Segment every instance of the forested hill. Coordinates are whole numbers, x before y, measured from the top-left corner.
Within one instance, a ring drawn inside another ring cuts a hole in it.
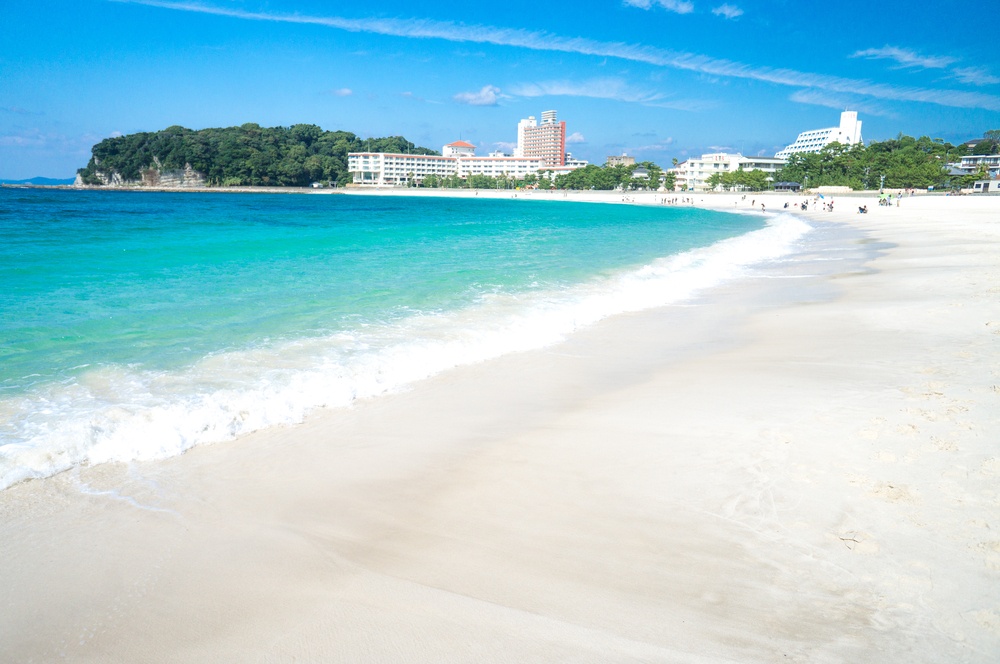
[[[192,170],[204,177],[204,184],[211,186],[307,186],[313,182],[346,183],[350,178],[347,168],[347,154],[353,151],[373,151],[418,154],[439,154],[435,151],[416,146],[401,136],[365,139],[345,131],[326,131],[315,125],[300,124],[289,127],[262,127],[252,122],[236,127],[193,130],[178,126],[151,133],[144,132],[106,139],[95,145],[88,165],[78,172],[83,183],[97,185],[115,182],[156,184],[162,172]]]

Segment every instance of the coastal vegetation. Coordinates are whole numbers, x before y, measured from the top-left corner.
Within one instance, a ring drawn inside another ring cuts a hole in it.
[[[557,176],[554,183],[557,189],[598,190],[611,190],[620,189],[625,190],[658,189],[664,175],[663,170],[653,162],[644,161],[628,165],[619,164],[601,166],[591,165]],[[671,181],[667,183],[668,190],[673,188],[673,173],[667,176]],[[638,169],[645,171],[643,175],[635,174]]]
[[[713,190],[720,186],[727,190],[735,188],[746,191],[760,191],[768,189],[770,184],[767,173],[760,169],[746,170],[741,170],[719,173],[714,173],[706,180]]]
[[[206,184],[212,186],[308,186],[313,182],[345,184],[352,178],[347,169],[348,152],[366,151],[420,154],[439,154],[435,151],[417,146],[400,136],[364,139],[345,131],[326,131],[315,125],[299,124],[288,127],[263,127],[253,122],[236,127],[191,130],[177,125],[155,132],[143,132],[106,139],[93,146],[90,162],[77,172],[84,184],[98,185],[106,183],[113,173],[126,182],[140,182],[150,170],[182,170],[188,167],[204,176]]]
[[[353,175],[347,170],[348,152],[380,152],[434,155],[438,152],[418,146],[400,136],[363,139],[347,131],[326,131],[315,125],[299,124],[288,127],[265,127],[249,123],[236,127],[193,130],[178,126],[105,139],[93,146],[90,162],[77,172],[82,184],[99,185],[114,182],[154,184],[160,172],[192,170],[209,186],[307,186],[315,182],[340,186],[350,183]],[[972,181],[988,177],[984,166],[978,173],[953,175],[947,165],[972,151],[976,154],[1000,154],[1000,130],[991,130],[981,140],[958,146],[928,137],[915,138],[901,134],[894,139],[850,146],[832,142],[818,153],[794,153],[772,179],[760,170],[714,173],[707,181],[714,188],[756,191],[768,189],[774,181],[797,182],[804,187],[847,186],[856,189],[903,188],[954,188],[971,186]],[[517,179],[507,175],[429,176],[418,182],[411,178],[411,186],[436,188],[509,189],[531,187],[584,190],[628,190],[659,189],[661,181],[667,190],[673,190],[675,176],[650,161],[627,165],[591,165],[558,175],[549,170]]]
[[[961,187],[976,179],[976,175],[953,176],[946,165],[967,154],[967,148],[927,137],[915,138],[899,134],[895,139],[871,142],[867,145],[849,146],[834,142],[826,146],[818,153],[801,153],[791,155],[787,163],[775,176],[776,181],[797,182],[806,187],[829,186],[848,186],[854,189],[953,187]]]

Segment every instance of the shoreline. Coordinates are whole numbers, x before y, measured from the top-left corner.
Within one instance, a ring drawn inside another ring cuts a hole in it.
[[[585,202],[621,202],[622,197],[637,198],[639,204],[657,204],[649,200],[655,198],[726,198],[747,196],[752,197],[787,197],[812,198],[818,195],[849,198],[878,198],[879,190],[825,191],[823,187],[803,192],[779,192],[775,191],[739,192],[694,191],[690,192],[666,191],[566,190],[511,190],[443,188],[350,186],[346,187],[304,187],[282,186],[190,187],[116,186],[10,184],[0,184],[0,188],[56,190],[170,193],[251,193],[340,195],[404,196],[510,198],[521,198],[527,200],[562,200],[570,198]],[[1000,198],[1000,193],[973,194],[969,193],[956,194],[946,191],[929,191],[919,190],[912,197],[951,197]],[[887,189],[886,193],[906,192],[905,189]]]
[[[307,658],[334,662],[393,658],[408,661],[529,660],[838,661],[857,659],[993,661],[1000,648],[1000,543],[994,535],[1000,457],[992,443],[1000,427],[996,334],[1000,329],[1000,228],[997,199],[917,196],[896,207],[797,213],[825,227],[794,260],[762,267],[755,276],[714,289],[691,304],[608,318],[556,346],[462,367],[344,411],[318,413],[301,425],[269,430],[158,462],[94,466],[0,492],[0,552],[6,596],[0,628],[0,650],[13,659],[130,660]],[[713,195],[714,209],[732,210],[741,195]]]

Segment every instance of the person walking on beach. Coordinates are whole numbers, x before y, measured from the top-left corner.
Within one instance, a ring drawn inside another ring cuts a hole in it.
[[[765,208],[765,204],[762,202],[761,207],[762,209],[762,213],[764,213],[766,212]]]

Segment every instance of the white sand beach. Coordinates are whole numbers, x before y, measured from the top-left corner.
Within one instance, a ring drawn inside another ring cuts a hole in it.
[[[915,196],[887,209],[869,199],[836,197],[836,212],[803,212],[821,226],[798,259],[704,293],[695,303],[606,319],[561,344],[447,372],[403,392],[316,414],[302,425],[269,430],[158,462],[95,466],[0,491],[0,660],[14,662],[551,662],[994,662],[1000,660],[1000,198]],[[750,206],[739,196],[694,195],[696,204],[725,209]],[[621,201],[621,194],[566,194],[568,200]],[[800,197],[764,196],[769,211]],[[664,194],[641,194],[634,202],[660,204]],[[534,200],[563,194],[529,193]]]

